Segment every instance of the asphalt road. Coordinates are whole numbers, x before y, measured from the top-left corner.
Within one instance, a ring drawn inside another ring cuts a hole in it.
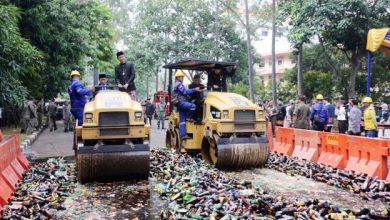
[[[51,157],[66,157],[73,156],[74,152],[72,149],[73,137],[73,133],[69,132],[65,133],[63,123],[62,121],[57,121],[57,125],[58,129],[52,132],[49,131],[49,129],[45,129],[39,137],[33,144],[30,149],[38,159],[41,159]],[[161,148],[165,147],[165,135],[166,129],[158,129],[156,120],[152,120],[152,124],[150,146],[152,148]],[[164,122],[167,128],[168,121]]]

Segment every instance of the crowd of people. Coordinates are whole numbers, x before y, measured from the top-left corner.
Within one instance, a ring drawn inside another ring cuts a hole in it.
[[[358,99],[349,99],[348,101],[340,100],[332,102],[328,97],[324,97],[319,93],[312,102],[307,102],[306,97],[302,96],[298,97],[297,100],[291,100],[286,104],[279,100],[276,107],[272,102],[261,103],[265,108],[269,119],[272,123],[274,132],[275,126],[289,127],[303,129],[310,129],[318,131],[337,132],[342,134],[357,135],[357,136],[364,135],[368,137],[378,137],[378,124],[390,124],[389,111],[389,105],[383,102],[373,102],[372,97],[365,97],[360,103]]]

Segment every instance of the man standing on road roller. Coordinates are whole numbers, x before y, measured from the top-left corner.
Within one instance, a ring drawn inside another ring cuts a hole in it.
[[[188,95],[201,91],[200,87],[198,87],[191,89],[186,89],[183,84],[184,77],[185,75],[183,71],[182,70],[178,70],[175,75],[175,83],[172,96],[172,102],[178,109],[179,113],[180,123],[179,127],[180,129],[180,133],[182,140],[189,139],[190,139],[186,132],[186,123],[187,117],[191,120],[193,120],[193,114],[196,108],[195,104],[188,101]]]
[[[328,113],[326,108],[324,104],[323,103],[323,96],[320,94],[318,94],[316,98],[317,102],[316,103],[312,108],[310,118],[312,125],[313,130],[320,131],[324,131],[325,127],[325,126],[327,123],[328,117]]]
[[[121,51],[116,53],[117,57],[117,58],[120,63],[119,65],[115,66],[115,82],[116,82],[118,86],[120,91],[122,91],[126,92],[131,96],[132,100],[136,100],[136,88],[134,80],[135,80],[135,73],[134,64],[130,63],[127,63],[126,60],[124,53]]]
[[[216,91],[223,92],[227,92],[227,85],[226,80],[227,76],[233,76],[237,68],[236,64],[235,66],[222,68],[217,68],[213,69],[210,71],[208,71],[208,78],[207,89],[210,91]]]
[[[195,93],[191,95],[191,99],[197,107],[194,113],[194,119],[196,123],[197,124],[201,124],[203,115],[203,109],[202,107],[204,102],[204,98],[203,93]],[[199,87],[202,89],[206,88],[205,87],[201,82],[200,80],[201,76],[202,75],[198,74],[194,76],[193,81],[192,83],[188,85],[188,88],[191,89],[198,87]]]
[[[363,102],[365,109],[363,114],[364,122],[364,126],[365,132],[367,137],[377,137],[377,126],[376,115],[374,107],[372,104],[372,102],[373,102],[371,97],[365,97],[362,102]]]
[[[83,113],[84,107],[87,102],[87,96],[92,94],[94,88],[90,89],[84,88],[84,87],[80,81],[80,77],[81,77],[79,72],[75,70],[72,70],[70,76],[72,80],[71,83],[68,88],[69,98],[70,96],[71,108],[71,112],[74,117],[77,121],[77,125],[80,126],[83,124]]]

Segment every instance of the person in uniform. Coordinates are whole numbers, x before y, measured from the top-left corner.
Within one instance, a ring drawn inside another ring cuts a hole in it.
[[[71,122],[72,122],[71,118],[71,114],[69,102],[67,101],[65,101],[62,109],[63,113],[64,128],[64,132],[72,131],[73,130]]]
[[[152,125],[152,121],[153,115],[155,111],[153,103],[152,104],[149,97],[146,101],[145,108],[145,114],[149,120],[150,125]]]
[[[92,93],[94,89],[93,88],[89,89],[84,87],[80,81],[80,74],[78,71],[74,70],[75,71],[71,71],[71,82],[68,88],[69,97],[70,97],[71,108],[71,112],[74,117],[77,121],[77,125],[80,126],[83,124],[83,115],[84,107],[87,102],[87,96],[92,94]]]
[[[115,81],[118,86],[120,91],[124,91],[128,93],[134,101],[135,99],[136,101],[136,88],[134,80],[135,80],[135,71],[134,64],[126,62],[125,54],[121,51],[116,54],[117,58],[120,63],[119,65],[115,66]]]
[[[37,100],[37,116],[38,124],[37,128],[39,129],[42,128],[43,124],[44,107],[44,103],[42,98],[39,100]]]
[[[49,123],[49,127],[51,133],[54,130],[52,129],[57,130],[56,119],[57,110],[57,106],[54,100],[55,99],[53,99],[49,101],[48,109]]]
[[[33,121],[37,116],[37,111],[36,106],[34,103],[34,99],[30,97],[25,105],[23,113],[22,126],[22,132],[24,132],[28,135],[32,134],[32,133],[34,130],[34,126]]]
[[[365,97],[362,102],[365,108],[363,115],[364,123],[364,127],[366,135],[366,137],[377,137],[377,125],[376,114],[374,106],[372,105],[372,101],[373,102],[371,97]]]
[[[173,91],[172,102],[178,109],[179,113],[180,123],[179,127],[180,129],[180,133],[182,140],[189,139],[191,138],[187,135],[186,128],[186,121],[188,117],[191,120],[193,120],[193,116],[195,109],[196,111],[196,106],[195,104],[188,101],[188,96],[191,95],[196,92],[200,92],[201,91],[200,87],[198,87],[191,89],[186,89],[183,83],[184,78],[185,74],[182,70],[178,70],[175,75],[175,83]]]
[[[189,97],[191,97],[191,101],[196,105],[196,109],[194,113],[194,119],[197,124],[201,123],[203,115],[203,107],[204,97],[203,93],[194,93]],[[204,89],[206,87],[202,84],[201,83],[201,76],[200,74],[196,74],[193,79],[192,83],[188,86],[189,89],[193,89],[199,87],[200,89]]]
[[[159,104],[157,106],[157,113],[158,119],[157,126],[158,124],[158,129],[160,129],[160,125],[161,123],[161,128],[164,129],[166,128],[164,128],[165,116],[165,112],[166,108],[165,97],[161,97],[160,100]]]
[[[210,92],[211,91],[227,92],[227,85],[226,80],[227,76],[233,76],[235,72],[237,67],[236,65],[234,66],[219,68],[218,66],[210,71],[208,71],[208,79],[207,88]]]

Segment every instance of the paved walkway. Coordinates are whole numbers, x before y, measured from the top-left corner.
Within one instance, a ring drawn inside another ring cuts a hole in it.
[[[57,121],[57,125],[58,129],[56,131],[50,132],[49,129],[45,129],[45,130],[33,144],[31,147],[32,152],[36,153],[37,158],[58,157],[66,157],[75,155],[72,149],[73,141],[73,133],[71,132],[65,133],[63,127],[63,121]],[[152,120],[152,124],[150,146],[152,148],[160,148],[165,147],[165,135],[166,129],[157,129],[157,120]],[[167,128],[168,121],[165,122]]]

